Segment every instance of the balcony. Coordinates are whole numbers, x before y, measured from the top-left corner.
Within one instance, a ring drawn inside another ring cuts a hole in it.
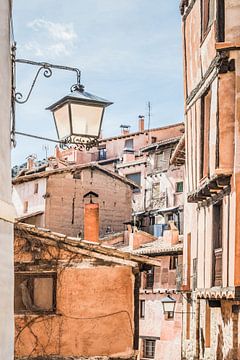
[[[211,179],[207,179],[207,181],[194,191],[188,194],[187,201],[190,203],[196,203],[206,201],[218,201],[218,199],[220,199],[226,194],[230,192],[230,183],[231,175],[227,175],[221,174],[219,175],[214,175]]]

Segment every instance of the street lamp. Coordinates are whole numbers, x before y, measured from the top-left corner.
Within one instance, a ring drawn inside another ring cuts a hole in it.
[[[168,315],[168,318],[172,318],[174,317],[174,313],[175,309],[176,301],[174,298],[169,295],[168,296],[162,299],[161,300],[163,308],[163,310],[164,314]]]
[[[78,83],[72,88],[72,92],[59,100],[46,109],[52,111],[54,118],[57,132],[59,140],[64,144],[80,144],[89,148],[95,145],[96,147],[97,140],[99,137],[105,108],[113,103],[109,102],[109,101],[84,91],[84,87]]]
[[[112,102],[84,91],[84,86],[80,83],[81,71],[77,68],[27,60],[23,59],[16,59],[15,55],[16,51],[16,45],[14,44],[12,48],[13,82],[12,91],[13,91],[12,98],[13,119],[12,124],[12,141],[14,142],[15,133],[16,134],[47,140],[60,143],[64,147],[72,146],[79,149],[85,148],[88,150],[98,144],[98,140],[100,133],[105,108],[113,103]],[[48,78],[52,76],[52,69],[66,70],[76,72],[77,80],[76,84],[71,87],[71,93],[65,96],[47,108],[48,110],[52,111],[58,136],[58,140],[49,139],[34,135],[27,134],[15,131],[15,102],[22,104],[27,102],[30,96],[40,73],[42,72],[44,77]],[[37,66],[38,69],[26,98],[24,98],[21,92],[16,92],[15,81],[16,63],[20,63]]]

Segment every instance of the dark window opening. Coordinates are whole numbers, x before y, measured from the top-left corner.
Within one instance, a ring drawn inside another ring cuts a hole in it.
[[[56,274],[33,274],[15,273],[15,290],[14,303],[15,313],[34,312],[54,312],[56,303]]]
[[[151,267],[151,268],[147,270],[146,277],[146,288],[148,289],[152,289],[154,284],[154,267]]]
[[[214,249],[217,249],[222,248],[222,227],[223,209],[223,204],[221,200],[220,202],[214,205],[213,206],[213,243]]]
[[[178,256],[170,256],[169,268],[170,270],[174,270],[177,269],[178,261]]]
[[[134,182],[138,185],[141,186],[141,174],[140,172],[138,173],[127,174],[126,177],[130,180]],[[136,188],[132,191],[135,192],[140,192],[140,189],[138,188]]]
[[[143,342],[143,354],[144,358],[154,358],[155,354],[155,346],[156,340],[148,339],[144,339]]]
[[[200,131],[201,135],[201,139],[200,144],[201,148],[200,155],[201,153],[200,164],[200,178],[208,177],[209,173],[209,138],[210,122],[211,100],[211,90],[208,90],[202,98],[201,101],[201,127]]]
[[[145,300],[140,300],[140,318],[144,319],[145,317]]]
[[[182,193],[183,191],[183,182],[177,182],[176,185],[176,192],[178,193]]]
[[[34,194],[37,194],[38,192],[38,183],[35,183],[34,186]]]
[[[28,201],[24,201],[23,213],[24,212],[25,214],[28,210]]]
[[[107,156],[106,148],[102,148],[100,149],[99,150],[98,155],[98,159],[99,161],[104,160],[106,160]]]
[[[204,39],[210,28],[214,20],[214,0],[202,0],[202,39]]]
[[[213,220],[212,218],[213,224],[212,228],[213,234],[212,232],[213,242],[213,278],[212,285],[215,286],[221,286],[222,284],[222,235],[223,213],[223,203],[221,200],[220,202],[214,205],[213,206]]]
[[[225,1],[223,0],[217,0],[217,17],[216,15],[217,21],[217,41],[220,42],[224,42],[225,40]]]
[[[151,141],[152,143],[156,143],[157,142],[157,138],[155,137],[151,137]]]

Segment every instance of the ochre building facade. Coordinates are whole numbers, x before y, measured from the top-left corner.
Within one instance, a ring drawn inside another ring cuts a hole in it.
[[[183,328],[182,359],[240,359],[240,341],[238,331],[239,325],[240,293],[240,223],[239,219],[240,205],[240,129],[239,125],[240,111],[240,2],[236,0],[193,0],[181,2],[180,6],[182,17],[184,64],[185,116],[186,176],[185,187],[186,191],[184,231],[184,267],[185,273],[183,290],[187,292],[183,304]]]

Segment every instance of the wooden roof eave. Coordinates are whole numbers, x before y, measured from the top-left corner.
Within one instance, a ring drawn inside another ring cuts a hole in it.
[[[67,250],[91,257],[93,257],[107,261],[113,262],[134,267],[138,266],[138,264],[145,264],[153,266],[160,266],[159,261],[150,258],[145,256],[135,255],[125,252],[123,252],[112,247],[107,246],[84,241],[76,238],[70,238],[64,235],[51,232],[52,231],[41,230],[33,226],[19,223],[14,226],[16,230],[21,236],[21,232],[23,232],[25,236],[31,237],[33,239],[37,237],[39,241],[44,241],[46,244],[46,240],[50,241],[47,245],[55,246],[59,244],[67,249]]]

